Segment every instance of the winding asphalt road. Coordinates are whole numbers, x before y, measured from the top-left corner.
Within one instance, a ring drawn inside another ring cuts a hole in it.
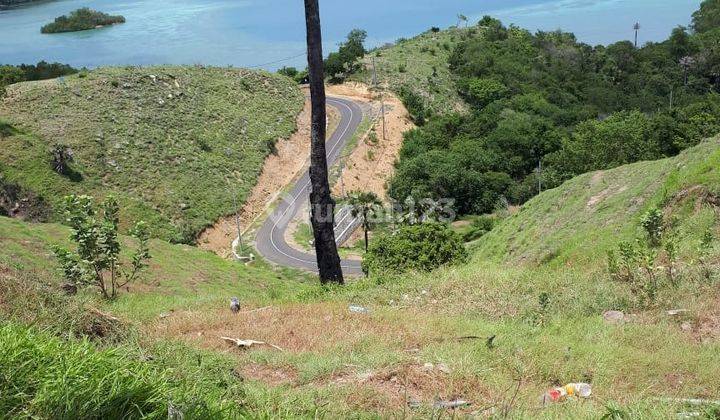
[[[276,264],[317,272],[316,255],[295,249],[286,242],[285,237],[288,226],[298,212],[307,206],[311,188],[309,173],[305,173],[297,182],[289,193],[282,198],[274,211],[265,221],[256,234],[256,248],[263,257]],[[332,166],[339,158],[344,146],[350,141],[357,130],[363,118],[363,112],[357,104],[349,100],[339,98],[327,97],[327,104],[337,109],[340,114],[340,121],[337,128],[326,143],[328,166]],[[335,231],[337,244],[342,244],[348,237],[358,222],[346,207],[337,211]],[[345,275],[357,275],[362,274],[360,261],[348,260],[342,260],[341,265]]]

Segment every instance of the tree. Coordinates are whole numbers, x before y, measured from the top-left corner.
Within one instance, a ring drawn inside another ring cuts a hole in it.
[[[692,28],[697,33],[701,33],[720,27],[720,0],[705,0],[700,4],[700,9],[693,13],[692,18]]]
[[[0,97],[4,94],[6,86],[26,80],[25,79],[23,71],[19,68],[14,66],[6,65],[2,65],[0,68]]]
[[[147,267],[147,261],[151,258],[148,247],[149,235],[147,225],[139,221],[132,230],[131,235],[136,238],[138,245],[131,258],[129,271],[125,270],[120,260],[121,246],[118,236],[119,214],[119,206],[116,199],[110,195],[101,205],[102,211],[101,215],[95,210],[92,196],[65,196],[66,221],[72,229],[70,238],[77,246],[77,251],[73,252],[56,245],[53,250],[60,263],[63,274],[67,281],[75,285],[95,285],[106,300],[115,299],[120,289],[135,280],[143,269]]]
[[[343,284],[344,280],[334,234],[334,213],[335,203],[330,194],[325,143],[326,135],[326,101],[324,79],[321,27],[318,0],[305,0],[305,13],[307,32],[307,45],[311,98],[311,160],[310,169],[311,191],[310,196],[312,225],[320,280],[323,284],[331,282]]]
[[[366,54],[364,43],[367,37],[367,32],[360,29],[353,29],[348,35],[346,41],[340,44],[338,52],[334,52],[330,54],[325,62],[325,69],[331,81],[334,82],[342,81],[349,74],[356,72],[359,68],[358,60]]]
[[[374,215],[382,205],[380,199],[372,192],[356,192],[350,194],[349,203],[352,207],[351,214],[352,212],[353,217],[360,217],[364,232],[365,246],[365,250],[367,253],[369,241],[368,234],[370,228],[370,216]]]

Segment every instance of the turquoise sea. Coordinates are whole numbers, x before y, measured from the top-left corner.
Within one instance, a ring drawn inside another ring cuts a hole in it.
[[[53,0],[0,12],[0,64],[34,63],[40,60],[57,61],[77,66],[175,64],[229,65],[275,69],[283,65],[304,66],[304,13],[302,0]],[[353,27],[368,30],[370,46],[390,42],[400,37],[410,37],[433,26],[445,27],[456,24],[458,12],[468,16],[471,23],[488,14],[529,29],[551,30],[560,28],[576,33],[579,39],[590,44],[609,43],[633,37],[632,25],[637,21],[641,22],[640,42],[665,39],[674,26],[689,24],[691,12],[698,8],[699,0],[390,0],[320,0],[326,51],[332,49]],[[85,6],[109,13],[125,15],[127,24],[84,32],[46,35],[40,34],[40,27],[58,16]]]

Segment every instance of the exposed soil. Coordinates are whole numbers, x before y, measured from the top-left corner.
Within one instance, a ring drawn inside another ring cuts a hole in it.
[[[369,132],[363,133],[357,147],[345,160],[342,180],[338,180],[333,187],[333,194],[340,196],[343,188],[345,192],[356,191],[372,191],[382,198],[386,197],[387,180],[392,176],[395,162],[399,154],[404,132],[414,127],[410,120],[409,115],[399,99],[393,95],[384,92],[386,119],[386,140],[382,139],[382,124],[379,97],[365,85],[357,83],[347,83],[342,85],[331,85],[327,87],[327,94],[346,98],[366,104],[365,108],[374,120],[373,126],[378,139],[377,145],[367,140]],[[287,140],[282,140],[277,143],[277,154],[269,156],[265,162],[262,173],[250,196],[242,208],[240,214],[241,230],[246,231],[260,215],[264,213],[283,189],[299,176],[307,167],[310,148],[310,105],[308,100],[297,119],[297,132]],[[212,227],[203,231],[198,240],[198,246],[226,258],[231,255],[230,245],[236,236],[236,226],[235,215],[222,219]],[[328,133],[333,133],[340,117],[333,107],[328,107],[329,121]],[[354,243],[363,236],[357,232],[349,239],[348,244]],[[292,243],[294,231],[292,227],[288,231],[289,243]]]
[[[369,91],[366,86],[359,84],[347,84],[329,87],[329,92],[336,96],[346,96],[356,100],[373,101],[372,105],[374,123],[371,130],[377,138],[377,143],[373,144],[370,140],[370,132],[363,133],[357,147],[346,160],[341,179],[333,187],[333,193],[340,196],[343,190],[347,192],[356,191],[370,191],[385,199],[386,195],[387,182],[394,172],[394,165],[399,155],[404,133],[414,127],[407,111],[400,100],[390,93],[384,92],[382,99],[385,104],[385,139],[383,139],[383,123],[380,108],[380,96]]]
[[[52,213],[50,206],[43,198],[31,191],[28,191],[15,184],[7,183],[4,182],[0,176],[0,216],[7,216],[33,222],[41,222],[48,221]]]
[[[277,153],[269,155],[266,159],[260,176],[256,185],[240,211],[240,224],[243,231],[252,225],[254,220],[264,213],[283,189],[295,179],[307,168],[310,151],[310,104],[309,99],[297,119],[297,131],[288,139],[276,142]],[[227,258],[231,256],[231,245],[237,234],[235,215],[230,215],[204,231],[198,239],[198,247],[214,252],[222,257]],[[334,131],[340,116],[334,108],[328,107],[328,133]]]

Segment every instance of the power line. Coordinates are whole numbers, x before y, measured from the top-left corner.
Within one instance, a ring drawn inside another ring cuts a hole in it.
[[[290,57],[288,57],[274,61],[256,65],[250,66],[245,66],[245,68],[257,68],[264,67],[270,65],[276,64],[287,61],[304,56],[308,53],[305,52],[301,53]]]

